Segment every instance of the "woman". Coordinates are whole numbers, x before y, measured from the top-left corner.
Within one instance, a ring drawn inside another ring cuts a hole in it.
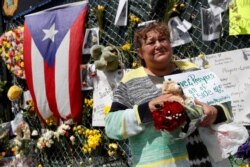
[[[105,120],[105,126],[106,134],[111,138],[120,140],[128,138],[132,154],[134,166],[140,167],[161,167],[165,166],[174,167],[179,167],[198,166],[202,167],[211,166],[206,148],[200,140],[197,130],[187,139],[191,141],[186,143],[185,139],[177,140],[173,139],[178,136],[181,129],[178,129],[170,133],[155,130],[152,120],[152,116],[151,112],[153,112],[163,105],[164,102],[168,100],[169,95],[162,95],[160,87],[164,79],[163,76],[179,73],[189,70],[195,70],[193,63],[183,67],[183,63],[172,62],[172,51],[169,36],[169,31],[167,27],[164,23],[152,23],[147,26],[135,34],[135,41],[138,53],[140,57],[142,66],[127,73],[124,77],[114,93],[114,97],[111,109]],[[201,122],[201,126],[207,126],[215,123],[229,121],[231,120],[230,111],[226,105],[209,106],[196,100],[196,105],[201,105],[206,115],[205,119]]]

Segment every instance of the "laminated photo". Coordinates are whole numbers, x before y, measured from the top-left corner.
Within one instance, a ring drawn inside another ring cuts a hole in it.
[[[178,16],[170,18],[168,22],[168,26],[170,30],[170,34],[171,46],[174,47],[182,45],[188,43],[192,41],[192,39],[189,34],[188,32],[188,28],[186,27],[185,26]]]
[[[94,76],[96,72],[95,68],[93,64],[83,64],[83,66],[82,64],[80,68],[81,82],[81,90],[93,90],[93,76]]]
[[[210,7],[211,8],[214,15],[218,15],[222,13],[223,12],[228,9],[228,7],[229,3],[233,0],[208,0],[208,3]]]
[[[207,41],[209,41],[220,38],[222,27],[221,21],[222,23],[221,14],[215,16],[213,13],[211,8],[207,9],[203,8],[201,8],[201,15],[202,33],[202,40]]]
[[[90,54],[90,50],[93,45],[98,44],[99,44],[99,28],[89,28],[91,29],[86,29],[85,34],[83,45],[82,52],[84,54]]]

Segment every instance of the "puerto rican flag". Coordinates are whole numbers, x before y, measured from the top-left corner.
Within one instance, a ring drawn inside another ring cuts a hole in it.
[[[83,1],[56,7],[43,11],[25,16],[24,35],[24,61],[27,84],[30,91],[40,117],[43,121],[52,116],[54,116],[59,119],[64,120],[73,119],[77,121],[81,120],[82,103],[80,73],[80,68],[82,52],[82,46],[84,34],[84,25],[86,21],[87,9],[87,2]]]

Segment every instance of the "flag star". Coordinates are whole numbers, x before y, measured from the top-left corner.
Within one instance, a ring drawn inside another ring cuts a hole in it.
[[[45,34],[44,39],[43,37],[43,41],[49,38],[50,40],[51,38],[52,42],[54,42],[54,38],[55,36],[58,32],[58,30],[55,30],[55,24],[54,24],[49,28],[51,29],[43,29],[43,31]]]

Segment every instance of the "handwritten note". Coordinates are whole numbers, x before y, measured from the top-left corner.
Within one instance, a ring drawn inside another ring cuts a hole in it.
[[[220,79],[227,92],[229,92],[231,97],[232,102],[232,106],[235,122],[245,125],[250,125],[250,107],[249,103],[250,95],[250,48],[246,48],[242,49],[231,51],[208,55],[206,55],[206,61],[208,61],[210,70],[216,73]],[[195,61],[196,64],[202,66],[202,60],[198,58]]]
[[[229,34],[232,35],[250,34],[250,1],[248,0],[235,0],[230,3],[229,16],[229,22],[230,20],[229,29]]]
[[[105,124],[104,117],[105,119],[104,108],[106,106],[111,106],[112,101],[113,97],[113,92],[117,86],[121,79],[125,71],[123,70],[117,70],[113,72],[106,72],[98,70],[97,71],[97,75],[94,79],[93,82],[94,86],[93,99],[94,102],[93,107],[92,122],[92,126],[104,126]]]
[[[216,74],[209,70],[200,70],[196,71],[185,73],[178,74],[169,76],[165,76],[165,80],[169,80],[170,79],[176,81],[182,87],[185,94],[185,95],[206,103],[210,105],[215,104],[217,104],[225,102],[230,101],[230,97],[228,93],[225,90],[220,80],[216,75]]]

